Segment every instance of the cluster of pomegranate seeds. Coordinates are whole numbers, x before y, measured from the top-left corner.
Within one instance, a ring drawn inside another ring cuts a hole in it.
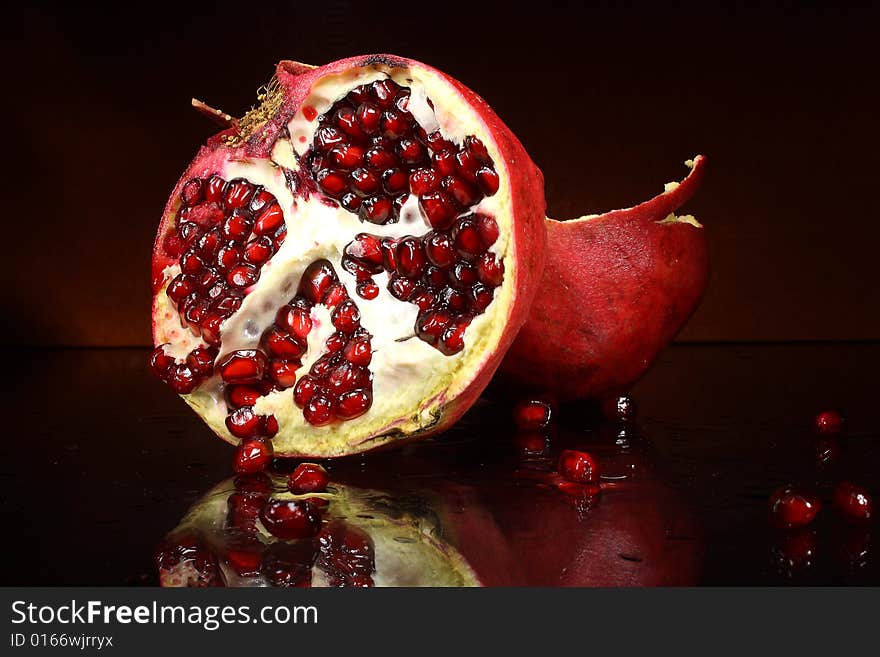
[[[835,489],[834,496],[834,507],[843,518],[849,522],[856,524],[869,524],[873,517],[873,499],[866,489],[853,483],[845,481],[839,483]]]
[[[272,535],[285,540],[295,539],[310,538],[317,534],[321,526],[321,516],[315,507],[308,500],[285,500],[272,498],[265,504],[260,513],[260,519],[263,525]]]
[[[182,363],[164,353],[163,346],[157,347],[150,357],[150,369],[180,395],[190,393],[212,374],[220,340],[220,325],[239,308],[244,297],[260,277],[260,269],[275,253],[287,234],[283,214],[275,197],[261,187],[239,178],[227,182],[217,174],[205,180],[194,177],[183,186],[176,222],[163,241],[165,255],[178,261],[181,271],[168,285],[166,292],[178,311],[182,326],[203,339],[209,346],[194,348]]]
[[[771,496],[769,502],[769,514],[771,526],[781,529],[795,529],[805,527],[811,523],[821,508],[821,504],[818,498],[810,492],[801,490],[793,486],[787,485],[776,490]]]
[[[341,520],[337,520],[327,524],[318,536],[319,555],[317,563],[328,575],[330,586],[343,587],[370,587],[374,585],[372,574],[375,570],[375,553],[372,541],[366,532]]]
[[[468,136],[460,147],[447,140],[437,131],[427,134],[408,109],[411,92],[389,78],[356,87],[333,105],[321,118],[306,162],[320,190],[363,221],[380,224],[398,221],[402,207],[410,193],[418,197],[421,208],[433,227],[447,229],[459,214],[499,189],[499,178],[486,148],[476,137]]]
[[[503,283],[504,266],[489,249],[498,238],[499,230],[494,218],[483,214],[470,214],[456,219],[448,230],[439,229],[431,231],[421,237],[385,238],[362,232],[346,246],[342,260],[342,267],[358,279],[358,293],[365,298],[375,297],[379,290],[371,277],[384,271],[390,274],[387,289],[396,299],[419,306],[419,312],[414,329],[418,337],[448,356],[463,350],[465,331],[475,316],[482,314],[494,299],[494,289]]]
[[[586,452],[574,450],[563,450],[560,455],[558,462],[557,469],[560,475],[569,481],[576,484],[596,484],[599,479],[600,473],[598,465],[593,456]]]
[[[183,565],[189,565],[193,570],[194,577],[190,577],[185,584],[189,587],[220,587],[224,586],[218,562],[214,554],[196,537],[190,535],[186,535],[172,541],[168,541],[158,548],[155,557],[156,563],[161,570],[171,570]]]
[[[328,475],[325,469],[319,465],[312,463],[303,463],[298,465],[294,471],[288,476],[288,489],[295,494],[305,494],[310,493],[325,492],[329,481]]]

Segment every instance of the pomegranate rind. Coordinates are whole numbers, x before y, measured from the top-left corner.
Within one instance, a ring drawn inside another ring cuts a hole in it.
[[[376,569],[371,578],[377,587],[481,587],[481,580],[466,559],[446,539],[451,529],[443,524],[444,514],[438,512],[445,503],[426,494],[415,503],[396,505],[393,497],[381,491],[332,482],[325,493],[295,495],[283,490],[284,480],[277,478],[272,498],[287,500],[294,499],[321,498],[329,503],[322,511],[324,523],[342,519],[370,536],[374,548]],[[241,577],[224,562],[225,526],[228,510],[227,499],[236,490],[232,478],[215,486],[189,509],[177,527],[169,533],[165,543],[172,544],[177,536],[195,536],[216,556],[224,584],[228,587],[261,587],[270,585],[262,575]],[[182,563],[177,568],[159,569],[160,584],[164,587],[185,587],[198,578],[192,576],[190,563]],[[325,572],[316,564],[312,568],[311,582],[313,587],[330,586]],[[265,546],[281,542],[257,523],[257,538]]]
[[[703,179],[706,157],[698,156],[686,163],[691,171],[681,183],[668,183],[663,193],[637,206],[567,221],[547,220],[547,256],[540,293],[535,299],[528,318],[506,356],[498,374],[501,387],[549,392],[562,400],[609,397],[625,390],[644,374],[693,313],[705,292],[709,271],[707,243],[703,227],[692,215],[678,216],[674,213],[694,195]]]
[[[276,196],[289,227],[296,197],[284,189],[286,168],[294,166],[301,136],[290,133],[315,89],[330,80],[341,80],[351,88],[353,80],[386,74],[404,81],[415,79],[424,85],[436,108],[462,120],[484,143],[503,182],[495,198],[502,230],[498,255],[505,264],[505,278],[486,314],[477,317],[467,331],[465,349],[455,356],[454,365],[432,380],[430,388],[412,391],[416,397],[399,409],[382,409],[382,403],[397,396],[374,391],[374,408],[358,419],[314,428],[297,419],[302,413],[290,402],[286,407],[264,397],[256,406],[256,412],[275,415],[281,428],[273,440],[277,456],[332,457],[362,452],[435,434],[453,424],[475,401],[487,385],[526,318],[542,272],[545,240],[543,178],[517,139],[479,96],[448,76],[422,63],[391,55],[371,55],[346,59],[319,68],[288,61],[279,63],[276,73],[281,105],[248,135],[238,134],[234,126],[209,139],[179,181],[165,209],[154,246],[153,267],[153,338],[156,345],[172,342],[172,354],[179,357],[204,342],[176,324],[176,313],[165,292],[177,265],[163,254],[162,240],[173,225],[183,184],[192,177],[243,175],[265,186]],[[224,425],[225,411],[216,376],[184,399],[221,438],[233,444],[239,443]],[[225,338],[228,328],[245,309],[246,299],[240,311],[224,323],[220,360],[231,349]],[[291,243],[290,233],[275,258]],[[292,280],[300,273],[294,270],[286,273]],[[356,300],[354,284],[349,292]]]

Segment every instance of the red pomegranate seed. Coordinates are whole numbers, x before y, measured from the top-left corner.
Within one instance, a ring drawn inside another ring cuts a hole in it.
[[[499,234],[499,228],[494,218],[490,216],[482,214],[476,214],[477,229],[484,246],[487,248],[491,246],[497,241]]]
[[[814,421],[816,431],[822,434],[830,435],[839,433],[843,424],[843,418],[837,411],[829,410],[818,414]]]
[[[290,500],[270,499],[259,515],[262,523],[269,533],[279,538],[286,540],[311,538],[319,532],[321,525],[320,515],[310,502],[303,500]]]
[[[274,253],[275,248],[274,244],[269,236],[263,235],[249,242],[245,247],[242,256],[244,262],[257,266],[264,264]]]
[[[270,438],[274,436],[278,433],[279,427],[277,419],[272,415],[271,415],[261,417],[261,434],[263,437]]]
[[[336,166],[346,169],[355,169],[363,164],[365,152],[362,147],[351,144],[342,143],[332,147],[328,154],[331,162]]]
[[[333,419],[333,404],[328,398],[320,394],[316,394],[304,405],[303,412],[306,421],[313,426],[323,426],[330,423]]]
[[[239,576],[246,577],[252,577],[260,574],[262,563],[262,543],[256,540],[252,543],[246,544],[239,547],[230,547],[225,555],[225,560],[229,567],[235,571]]]
[[[370,364],[372,355],[370,339],[368,336],[356,336],[348,342],[343,353],[346,360],[351,363],[358,366],[365,367]]]
[[[396,274],[391,274],[387,288],[394,297],[402,301],[408,301],[415,291],[417,286],[415,282],[403,276]]]
[[[290,491],[295,494],[299,495],[313,493],[325,492],[330,479],[325,469],[318,464],[310,463],[301,463],[296,468],[289,476],[287,484]]]
[[[474,186],[458,177],[452,176],[446,176],[441,183],[441,187],[448,197],[454,200],[461,208],[465,209],[476,203],[480,200],[481,196]]]
[[[184,248],[184,244],[179,235],[173,232],[169,232],[165,237],[163,241],[163,247],[167,256],[171,258],[176,258],[180,255]]]
[[[516,426],[520,429],[527,430],[540,429],[545,428],[550,425],[553,417],[553,410],[550,404],[546,401],[535,399],[521,400],[514,406],[513,415]]]
[[[492,287],[497,287],[503,282],[504,270],[504,265],[496,259],[494,254],[490,252],[485,252],[478,260],[476,265],[479,279],[482,283]]]
[[[257,190],[252,197],[249,206],[252,213],[259,213],[268,206],[276,202],[274,196],[266,190],[260,187]]]
[[[432,227],[436,229],[447,229],[452,223],[455,217],[455,210],[449,198],[441,191],[436,191],[424,195],[419,198],[419,203],[422,210]]]
[[[399,244],[397,248],[397,256],[398,272],[410,279],[416,279],[420,277],[427,263],[420,241],[414,237],[405,237]]]
[[[256,531],[256,523],[260,512],[268,498],[268,494],[271,490],[271,483],[266,483],[259,478],[266,475],[261,472],[255,474],[236,477],[235,482],[237,490],[228,497],[227,502],[228,511],[227,516],[227,522],[229,526],[250,533]],[[244,488],[239,488],[239,484],[244,484]]]
[[[333,324],[337,329],[346,333],[353,333],[360,325],[360,313],[355,303],[349,299],[339,304],[333,312],[331,316],[331,320]]]
[[[189,394],[196,388],[201,381],[191,369],[186,364],[178,364],[168,370],[168,384],[177,394]]]
[[[480,166],[480,162],[472,152],[466,149],[464,149],[455,154],[455,162],[457,171],[460,176],[469,182],[476,182],[476,169]]]
[[[296,372],[300,365],[300,361],[296,360],[288,360],[274,359],[269,362],[268,372],[271,379],[275,382],[277,386],[284,389],[289,388],[294,386],[296,382]]]
[[[375,170],[385,170],[397,166],[399,162],[394,154],[387,150],[382,148],[375,147],[368,150],[363,158],[366,165]]]
[[[247,240],[251,233],[254,226],[254,221],[240,210],[235,210],[224,222],[221,229],[223,236],[232,241],[241,243]]]
[[[374,196],[364,200],[359,211],[359,216],[364,220],[376,224],[383,224],[392,216],[393,208],[392,202],[387,198],[383,196]]]
[[[216,259],[217,266],[224,271],[228,271],[233,267],[238,264],[241,258],[241,253],[238,247],[234,244],[229,244],[220,248],[217,254]]]
[[[333,283],[337,281],[337,276],[331,264],[326,260],[319,260],[310,264],[304,272],[299,285],[299,293],[312,303],[321,303],[327,291]]]
[[[404,138],[399,141],[397,148],[398,155],[402,161],[410,165],[415,165],[420,163],[425,159],[427,154],[424,146],[415,139]]]
[[[197,245],[200,255],[205,262],[209,261],[213,258],[223,241],[219,229],[215,227],[208,231],[198,240]]]
[[[187,364],[196,375],[204,378],[210,376],[213,372],[213,362],[217,354],[216,349],[210,348],[198,347],[189,353],[186,359]]]
[[[441,178],[451,175],[455,175],[456,171],[455,153],[449,149],[444,151],[436,152],[431,156],[432,167]]]
[[[335,123],[345,134],[359,142],[365,141],[367,136],[358,123],[356,117],[355,111],[350,107],[342,107],[335,112]]]
[[[396,195],[406,190],[408,183],[408,176],[403,170],[396,168],[388,168],[381,174],[382,187],[386,193]]]
[[[466,316],[460,316],[449,323],[444,330],[437,346],[440,351],[446,355],[452,355],[461,351],[464,347],[464,335],[466,330],[470,323],[471,318]]]
[[[332,126],[326,126],[319,128],[316,132],[314,142],[315,147],[318,151],[326,153],[335,145],[344,141],[345,137],[341,131],[337,128]]]
[[[336,395],[349,391],[357,387],[361,377],[357,367],[346,361],[343,361],[331,369],[327,377],[326,382],[327,387]]]
[[[386,270],[395,271],[397,267],[396,251],[398,242],[398,240],[391,238],[383,238],[380,243],[383,257],[383,266]]]
[[[347,245],[345,249],[345,254],[349,255],[368,265],[372,265],[374,269],[371,273],[377,273],[382,270],[383,258],[380,238],[366,233],[358,233],[352,242]]]
[[[475,284],[468,293],[470,300],[470,308],[473,313],[480,314],[490,305],[494,298],[494,294],[492,289],[480,284]]]
[[[322,191],[329,196],[336,198],[340,197],[344,191],[348,189],[347,175],[342,172],[329,169],[321,169],[316,176],[316,182]]]
[[[202,323],[202,337],[205,341],[213,346],[219,346],[221,341],[221,326],[226,317],[221,314],[209,314]]]
[[[383,135],[390,138],[394,139],[402,137],[409,131],[410,125],[403,112],[389,107],[382,115],[380,121],[380,127]]]
[[[308,403],[315,394],[317,390],[316,380],[311,375],[304,375],[297,383],[294,389],[294,400],[297,405],[302,408]]]
[[[438,130],[427,135],[426,142],[432,152],[439,152],[453,148],[453,145],[443,137]]]
[[[447,233],[439,232],[429,232],[423,239],[425,255],[430,262],[438,267],[443,268],[449,267],[455,262],[456,258],[452,240]]]
[[[834,507],[844,519],[855,524],[869,524],[873,517],[873,499],[866,489],[853,483],[845,481],[836,486],[834,494]]]
[[[372,400],[371,394],[367,390],[361,389],[351,391],[340,395],[337,405],[336,412],[340,418],[348,420],[361,416],[370,408]]]
[[[160,345],[154,349],[150,356],[149,363],[151,371],[159,378],[163,380],[167,378],[170,368],[175,365],[175,359],[164,352],[164,345]]]
[[[184,205],[191,207],[201,202],[203,198],[204,190],[203,180],[195,178],[186,182],[182,188],[181,193],[181,199]]]
[[[471,218],[462,218],[456,225],[453,230],[454,247],[457,253],[462,257],[469,260],[482,253],[485,249],[483,242],[478,230],[476,221]]]
[[[228,429],[233,436],[244,439],[257,437],[260,433],[262,422],[260,416],[256,414],[252,406],[243,406],[235,410],[227,416],[225,423]]]
[[[451,320],[450,314],[444,310],[430,310],[419,314],[416,325],[416,330],[420,338],[424,341],[434,344],[442,335],[446,326]]]
[[[260,213],[255,222],[253,228],[253,232],[257,235],[271,235],[283,225],[284,221],[283,213],[278,203],[274,203]]]
[[[328,288],[322,301],[324,305],[330,308],[334,308],[344,300],[348,298],[347,292],[344,286],[340,283],[335,283]]]
[[[259,270],[253,266],[248,264],[235,265],[227,274],[226,279],[231,286],[241,288],[246,288],[251,286],[256,283],[259,278],[260,274]]]
[[[188,274],[192,275],[200,273],[204,269],[205,264],[201,257],[196,252],[191,250],[184,253],[179,262],[181,270],[184,274]]]
[[[335,353],[339,351],[344,347],[348,340],[348,335],[338,331],[327,338],[325,345],[329,353]]]
[[[458,289],[466,290],[478,281],[478,270],[466,263],[458,262],[450,269],[448,277],[451,284]]]
[[[409,179],[410,191],[417,196],[421,196],[438,190],[440,185],[440,179],[432,169],[426,168],[414,170],[410,175]]]
[[[373,281],[360,281],[356,287],[356,291],[359,296],[367,300],[375,299],[379,293],[379,288]]]
[[[441,290],[439,298],[441,304],[443,305],[453,312],[458,313],[462,312],[467,307],[467,297],[461,292],[450,287],[446,287]]]
[[[263,376],[268,360],[265,354],[258,350],[240,350],[229,353],[218,366],[223,381],[228,384],[244,384],[257,383]]]
[[[564,450],[560,455],[557,467],[558,473],[571,482],[582,484],[593,483],[598,481],[600,475],[598,465],[592,456],[588,453],[583,451],[569,450]]]
[[[774,527],[782,529],[792,529],[804,527],[812,522],[821,507],[819,500],[812,494],[801,491],[791,486],[785,486],[776,490],[769,499],[769,510],[770,522]]]
[[[370,196],[375,193],[380,189],[381,181],[378,175],[369,169],[361,168],[353,170],[350,176],[353,191],[360,196],[365,197]]]
[[[307,337],[313,326],[311,316],[309,311],[303,308],[286,305],[279,309],[276,315],[276,322],[277,326],[297,338],[300,343],[306,344]]]
[[[223,194],[226,187],[226,181],[214,173],[208,180],[205,190],[205,200],[208,202],[215,203],[220,202],[223,198]]]
[[[484,166],[477,169],[475,174],[477,184],[481,192],[486,196],[491,196],[498,192],[499,186],[499,176],[492,168]]]
[[[240,208],[246,205],[254,191],[254,187],[247,181],[243,179],[236,179],[228,182],[225,193],[225,206],[229,209],[235,209]]]
[[[229,405],[234,408],[245,406],[253,406],[262,394],[258,389],[244,385],[232,385],[226,387],[226,398]]]
[[[356,110],[356,119],[363,131],[367,134],[375,134],[379,128],[381,113],[377,107],[369,103],[361,103]]]
[[[277,327],[270,327],[263,335],[261,341],[261,345],[269,356],[291,360],[300,358],[306,352],[306,343],[300,341],[295,337],[287,333],[283,330]]]
[[[253,474],[264,470],[271,462],[273,455],[273,451],[271,443],[265,442],[258,440],[246,440],[239,445],[236,450],[233,461],[233,469],[238,474]]]

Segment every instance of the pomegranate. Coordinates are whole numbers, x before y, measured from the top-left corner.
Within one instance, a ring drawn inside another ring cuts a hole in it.
[[[518,141],[482,99],[455,80],[424,64],[387,54],[351,58],[317,68],[289,61],[281,62],[258,107],[238,120],[196,104],[228,126],[205,144],[176,184],[162,216],[153,251],[153,372],[183,398],[220,437],[231,443],[270,438],[275,455],[329,457],[360,452],[441,431],[457,420],[485,388],[526,317],[542,274],[545,245],[543,178]]]
[[[619,393],[644,374],[662,349],[671,341],[698,305],[705,289],[708,276],[707,246],[701,224],[692,216],[674,214],[696,192],[703,175],[706,159],[700,155],[686,164],[692,169],[682,183],[669,183],[662,194],[634,207],[567,221],[547,220],[547,254],[543,279],[527,320],[505,358],[499,373],[502,385],[552,393],[561,400],[610,397]]]

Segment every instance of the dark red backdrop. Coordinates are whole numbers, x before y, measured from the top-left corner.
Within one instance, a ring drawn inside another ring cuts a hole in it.
[[[880,221],[873,201],[880,143],[876,48],[877,5],[827,5],[724,9],[665,3],[658,10],[632,4],[551,10],[549,3],[514,16],[513,2],[500,11],[451,9],[443,2],[408,13],[401,2],[369,7],[361,3],[313,2],[271,6],[162,3],[103,10],[49,6],[6,17],[5,223],[2,344],[124,345],[148,343],[149,254],[155,225],[173,182],[212,127],[187,107],[193,94],[234,114],[254,103],[256,89],[271,76],[274,62],[286,57],[316,64],[365,51],[390,51],[421,59],[453,74],[484,96],[519,136],[546,176],[550,214],[560,218],[632,204],[650,196],[684,172],[682,161],[701,151],[712,159],[706,185],[690,208],[709,230],[714,270],[709,295],[680,338],[686,340],[877,339],[880,335],[880,302],[876,258]]]

